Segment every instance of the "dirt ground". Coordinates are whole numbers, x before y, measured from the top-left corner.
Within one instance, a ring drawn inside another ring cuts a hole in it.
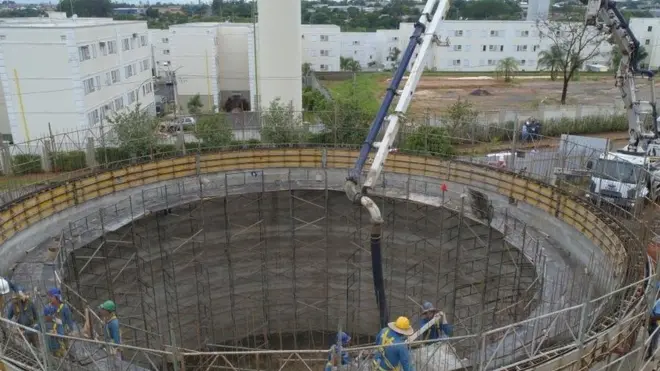
[[[506,83],[502,80],[497,80],[490,76],[458,77],[430,76],[424,76],[418,85],[411,107],[412,112],[440,112],[460,98],[466,98],[482,111],[509,110],[525,110],[536,109],[540,104],[551,105],[558,105],[561,95],[562,81],[552,81],[548,78],[532,77],[518,77],[511,83]],[[608,105],[620,101],[619,89],[614,86],[614,77],[596,76],[584,76],[578,81],[574,81],[569,84],[567,104],[598,105]],[[384,92],[389,82],[389,78],[382,78],[379,82]],[[478,89],[484,90],[489,94],[480,96],[470,94]]]

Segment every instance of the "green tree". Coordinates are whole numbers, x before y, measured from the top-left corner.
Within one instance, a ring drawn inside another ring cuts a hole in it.
[[[389,54],[387,58],[387,61],[391,61],[392,63],[393,68],[396,68],[398,64],[398,59],[400,55],[401,51],[396,47],[395,47],[391,49]]]
[[[215,15],[222,16],[223,0],[213,0],[211,6],[211,11],[213,15]]]
[[[230,144],[233,138],[233,131],[232,127],[228,121],[225,113],[217,113],[212,115],[206,115],[199,118],[195,127],[195,136],[202,141],[202,146],[206,148],[218,148]]]
[[[313,71],[311,63],[306,62],[301,65],[301,68],[303,76],[307,76],[308,75]]]
[[[262,119],[261,138],[263,142],[281,144],[291,144],[305,142],[308,132],[303,124],[301,113],[295,111],[292,103],[286,104],[282,103],[280,99],[278,98],[271,102],[267,110],[262,113]]]
[[[504,76],[504,82],[512,82],[515,73],[519,71],[519,63],[515,58],[511,57],[507,57],[500,60],[496,67],[496,72]]]
[[[192,97],[191,97],[187,103],[188,112],[193,115],[198,115],[201,111],[202,106],[203,108],[203,102],[202,104],[200,96],[201,95],[197,94]]]
[[[109,142],[130,154],[136,156],[143,156],[149,154],[156,145],[158,141],[156,131],[158,124],[157,120],[153,117],[145,110],[140,109],[139,102],[134,109],[130,111],[122,112],[116,114],[112,117],[108,118],[108,122],[111,124],[111,128],[109,138]]]
[[[560,104],[566,104],[569,83],[586,62],[599,54],[599,49],[602,43],[606,40],[607,36],[603,33],[589,28],[581,19],[578,21],[568,22],[544,21],[538,23],[537,25],[541,39],[546,39],[550,40],[552,46],[555,46],[561,50],[563,54],[563,58],[559,64],[560,70],[563,76],[563,83]]]
[[[151,18],[159,18],[160,14],[158,9],[154,9],[153,7],[148,7],[145,12],[146,17]]]
[[[361,66],[360,66],[359,62],[351,58],[340,57],[340,69],[344,71],[346,71],[357,72],[361,70]]]
[[[68,18],[72,16],[71,10],[80,17],[112,17],[113,11],[113,6],[110,0],[61,0],[57,7],[58,11],[66,12]]]
[[[551,80],[554,81],[557,79],[558,72],[561,70],[562,62],[564,59],[564,54],[563,50],[556,45],[552,45],[549,50],[541,51],[538,55],[538,69],[543,70],[549,70]]]
[[[442,118],[447,129],[448,134],[452,137],[456,138],[461,137],[465,137],[464,133],[464,129],[476,124],[478,113],[470,102],[466,100],[461,100],[460,98],[448,108]]]
[[[328,143],[359,144],[363,142],[365,138],[376,113],[365,104],[365,96],[368,92],[360,91],[358,87],[353,87],[346,95],[336,96],[333,101],[323,101],[323,107],[319,107],[320,111],[318,114],[320,121],[324,123],[326,129],[321,135],[323,139],[317,141]]]
[[[611,56],[610,66],[612,70],[617,70],[622,59],[622,55],[620,49],[614,45],[613,46]],[[649,55],[645,48],[642,46],[640,46],[637,52],[637,59],[640,64],[641,65],[637,67],[642,67],[646,64],[646,60]]]
[[[454,150],[451,144],[451,142],[446,128],[424,124],[415,128],[413,132],[406,137],[404,143],[403,148],[407,150],[419,152],[430,155],[441,156],[450,156],[454,154]]]

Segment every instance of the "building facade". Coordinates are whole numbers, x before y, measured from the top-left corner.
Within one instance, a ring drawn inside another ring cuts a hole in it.
[[[149,38],[152,51],[152,63],[154,76],[159,77],[166,76],[167,71],[171,63],[171,55],[169,39],[170,34],[169,30],[153,29],[149,29]]]
[[[363,69],[372,68],[377,68],[381,67],[383,59],[383,49],[376,32],[344,32],[340,34],[341,40],[341,57],[347,58],[351,58],[357,61]]]
[[[44,136],[50,132],[62,132],[84,128],[98,128],[106,118],[115,112],[133,108],[139,103],[143,109],[155,112],[151,65],[151,53],[146,22],[132,21],[114,21],[110,19],[77,18],[71,19],[54,17],[50,18],[18,18],[0,24],[0,77],[4,101],[0,110],[0,130],[4,131],[7,126],[12,133],[14,142],[21,142]]]
[[[630,23],[630,29],[644,48],[648,55],[644,62],[650,69],[657,70],[660,66],[660,18],[631,18]]]
[[[301,29],[302,35],[302,53],[303,63],[309,63],[314,71],[340,71],[340,61],[342,42],[340,27],[335,25],[302,25]]]
[[[252,24],[227,23],[222,23],[219,25],[218,62],[219,96],[221,107],[231,96],[239,96],[251,102],[254,88],[250,83],[254,78],[254,46],[250,41],[254,36],[254,28]]]
[[[206,112],[215,111],[220,106],[219,87],[219,60],[218,56],[219,48],[219,23],[199,22],[170,26],[169,31],[168,42],[171,65],[167,68],[176,75],[176,91],[179,108],[181,112],[187,112],[187,104],[195,95],[199,94],[202,105],[201,111]]]

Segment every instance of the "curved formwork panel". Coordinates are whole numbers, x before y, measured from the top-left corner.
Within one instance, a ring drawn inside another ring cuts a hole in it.
[[[26,250],[42,243],[45,238],[58,235],[71,241],[71,248],[61,248],[57,265],[65,265],[65,255],[111,232],[117,234],[114,238],[105,237],[101,244],[117,241],[116,246],[121,246],[122,226],[138,220],[146,226],[155,221],[152,212],[162,209],[154,199],[165,199],[164,214],[180,214],[183,206],[189,207],[203,198],[223,196],[226,202],[232,184],[225,183],[222,191],[214,193],[212,176],[219,173],[242,172],[244,179],[239,193],[272,192],[276,194],[283,189],[289,190],[288,205],[276,206],[289,211],[289,222],[297,218],[290,215],[296,203],[310,205],[310,197],[302,197],[296,202],[294,189],[325,189],[324,202],[329,200],[328,170],[350,169],[357,152],[349,150],[299,148],[295,149],[262,149],[187,156],[131,166],[121,169],[91,175],[35,193],[13,203],[0,212],[5,270],[9,263],[17,261]],[[434,158],[398,154],[390,156],[385,172],[394,175],[394,183],[401,177],[408,178],[408,188],[414,179],[425,179],[425,187],[446,183],[455,188],[470,187],[518,204],[521,214],[528,208],[528,213],[544,211],[540,224],[545,220],[550,228],[558,223],[574,228],[559,233],[570,237],[572,233],[582,234],[595,249],[583,254],[602,257],[599,262],[611,279],[597,289],[607,290],[628,285],[644,278],[644,254],[640,241],[614,221],[586,203],[554,187],[514,174],[491,168],[467,163],[441,160]],[[466,330],[470,334],[492,328],[482,333],[476,344],[478,354],[470,357],[480,368],[489,369],[496,365],[500,367],[516,362],[519,369],[534,368],[540,370],[580,369],[606,356],[637,331],[641,323],[643,282],[601,300],[586,337],[581,339],[583,346],[576,349],[575,342],[563,341],[560,347],[546,345],[550,352],[516,350],[508,357],[498,357],[498,362],[491,362],[497,352],[496,342],[526,342],[488,326]],[[72,223],[81,217],[136,193],[142,192],[142,204],[131,201],[130,212],[115,210],[114,214],[106,210],[99,212],[99,219],[114,217],[115,227],[95,231],[94,220],[85,218],[86,226]],[[198,197],[190,197],[183,192],[145,197],[148,188],[178,179],[192,179],[178,184],[196,184],[199,191]],[[308,174],[317,170],[317,178],[292,176],[290,171],[285,179],[276,179],[272,182],[249,182],[248,177],[258,177],[269,169],[286,169],[304,168]],[[437,192],[433,202],[407,188],[404,198],[412,205],[433,204],[446,210],[450,205],[444,203],[445,194]],[[196,243],[196,231],[207,228],[213,221],[202,221],[201,226],[188,227],[188,237],[176,236],[172,238],[172,251]],[[258,209],[249,210],[250,204],[265,201],[253,198],[231,213],[247,216],[259,213]],[[299,242],[294,234],[273,239],[282,245],[287,241],[304,245],[304,234]],[[453,208],[463,211],[466,207],[460,195],[453,200]],[[384,187],[377,191],[389,198],[397,198],[396,191]],[[486,228],[475,235],[491,234],[485,226],[476,222],[473,229]],[[228,338],[236,339],[236,326],[228,327]],[[345,234],[346,230],[328,228],[329,235]],[[428,242],[432,237],[417,229],[415,232]],[[314,219],[313,214],[309,219],[298,218],[302,226]],[[184,226],[180,223],[168,229],[173,232]],[[241,273],[249,274],[250,267],[244,266]],[[278,185],[270,189],[264,189],[266,183]],[[248,238],[243,247],[235,246],[245,250],[250,243]],[[535,326],[527,332],[534,338]],[[183,311],[200,310],[198,304],[196,309],[186,307]],[[178,340],[195,342],[179,335]],[[144,260],[134,265],[147,264],[149,258]],[[197,346],[201,331],[196,330]],[[416,222],[402,229],[409,231]],[[362,220],[361,216],[352,216],[353,220]],[[164,275],[163,281],[175,279]],[[111,283],[117,277],[106,277]],[[295,275],[288,283],[295,284]],[[403,267],[402,272],[405,278],[407,269]],[[411,241],[398,242],[404,246]],[[164,328],[157,332],[165,335]],[[351,206],[343,204],[342,210]],[[465,220],[455,226],[465,225]],[[344,293],[348,284],[343,283]],[[326,285],[327,292],[333,285]],[[177,295],[178,289],[169,295]],[[67,225],[69,232],[62,231]],[[257,221],[267,219],[256,217]],[[288,230],[296,230],[295,225]],[[348,244],[348,240],[338,243]],[[333,202],[341,203],[340,198]],[[282,277],[288,276],[280,271]]]

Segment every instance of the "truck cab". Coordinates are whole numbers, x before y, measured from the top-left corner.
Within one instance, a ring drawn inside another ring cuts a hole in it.
[[[595,162],[586,164],[592,173],[590,180],[589,192],[586,196],[595,202],[604,202],[628,209],[634,208],[636,204],[648,197],[656,196],[660,180],[657,175],[659,165],[657,158],[621,151],[623,152],[608,152],[601,154]]]

